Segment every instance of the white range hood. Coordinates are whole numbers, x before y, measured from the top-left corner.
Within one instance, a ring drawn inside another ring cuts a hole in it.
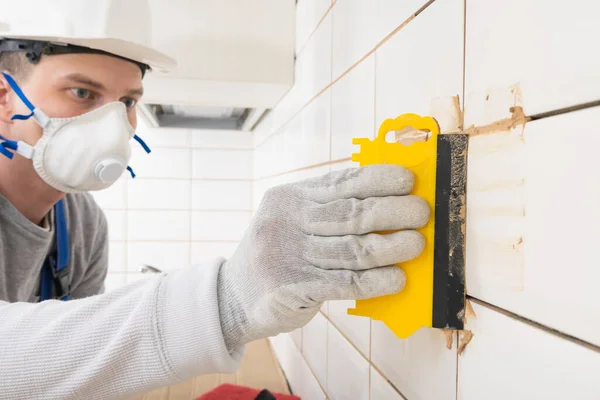
[[[144,81],[145,90],[144,103],[150,104],[257,109],[273,108],[292,86],[294,81],[295,0],[150,0],[153,16],[153,40],[156,46],[179,61],[178,69],[168,74],[150,73]]]

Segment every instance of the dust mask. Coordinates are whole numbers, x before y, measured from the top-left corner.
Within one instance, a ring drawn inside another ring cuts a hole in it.
[[[3,74],[11,87],[32,113],[28,115],[14,115],[12,120],[26,120],[31,118],[43,128],[43,136],[33,145],[21,141],[15,142],[0,137],[0,153],[12,159],[13,152],[32,160],[34,169],[45,182],[57,190],[67,193],[73,193],[100,190],[108,188],[127,170],[135,177],[132,169],[128,166],[131,156],[130,139],[136,139],[148,154],[150,150],[136,134],[128,119],[126,106],[121,102],[112,102],[90,112],[71,118],[50,118],[42,111],[31,104],[12,77]]]

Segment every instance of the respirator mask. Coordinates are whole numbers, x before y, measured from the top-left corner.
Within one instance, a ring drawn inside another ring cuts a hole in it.
[[[90,112],[71,118],[50,118],[41,110],[33,106],[10,75],[3,73],[4,77],[17,95],[30,110],[30,115],[14,115],[11,120],[26,120],[31,118],[44,129],[41,138],[33,145],[20,141],[13,141],[0,137],[0,153],[12,160],[15,153],[32,160],[35,171],[47,184],[60,191],[67,193],[76,193],[100,190],[108,188],[127,170],[135,177],[132,169],[128,165],[131,158],[130,140],[134,139],[150,154],[150,149],[136,134],[128,119],[126,106],[121,102],[112,102]]]

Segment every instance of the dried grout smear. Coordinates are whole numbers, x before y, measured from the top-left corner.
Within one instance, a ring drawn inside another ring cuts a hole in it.
[[[463,330],[459,332],[458,355],[462,355],[466,347],[472,339],[474,335],[471,330]],[[473,309],[471,302],[467,299],[465,302],[465,326],[469,318],[475,319],[476,315]]]
[[[466,347],[470,342],[472,339],[474,335],[471,330],[464,330],[459,332],[458,354],[458,355],[462,355]]]
[[[444,333],[446,340],[446,346],[448,350],[452,350],[453,340],[454,333],[457,331],[450,329],[442,329],[443,334]]]

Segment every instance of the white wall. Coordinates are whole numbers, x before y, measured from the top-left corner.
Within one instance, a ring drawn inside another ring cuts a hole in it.
[[[166,271],[220,256],[229,256],[235,249],[251,217],[252,179],[252,133],[237,131],[218,131],[183,129],[142,129],[137,132],[152,149],[152,153],[148,155],[135,145],[131,165],[138,176],[134,179],[125,176],[115,186],[93,195],[106,213],[109,223],[110,247],[109,273],[106,286],[109,290],[145,276],[138,272],[140,265],[146,263]]]
[[[600,399],[600,298],[595,288],[600,276],[595,250],[599,241],[600,170],[594,165],[594,155],[600,144],[600,106],[551,117],[542,113],[600,100],[600,56],[591,50],[600,31],[594,17],[600,10],[596,3],[580,0],[569,4],[531,0],[434,0],[374,0],[298,0],[296,85],[255,131],[254,208],[269,187],[327,173],[331,170],[357,166],[348,159],[358,149],[351,144],[352,137],[372,137],[383,120],[407,112],[435,116],[444,132],[470,129],[467,211],[467,285],[474,313],[469,313],[466,329],[474,335],[460,356],[455,333],[451,350],[446,349],[446,337],[438,330],[421,330],[406,340],[398,339],[380,322],[345,314],[354,302],[330,302],[305,328],[272,339],[293,391],[305,399],[443,399]],[[522,106],[526,114],[543,117],[524,126],[512,107]],[[414,19],[410,17],[426,6]]]

